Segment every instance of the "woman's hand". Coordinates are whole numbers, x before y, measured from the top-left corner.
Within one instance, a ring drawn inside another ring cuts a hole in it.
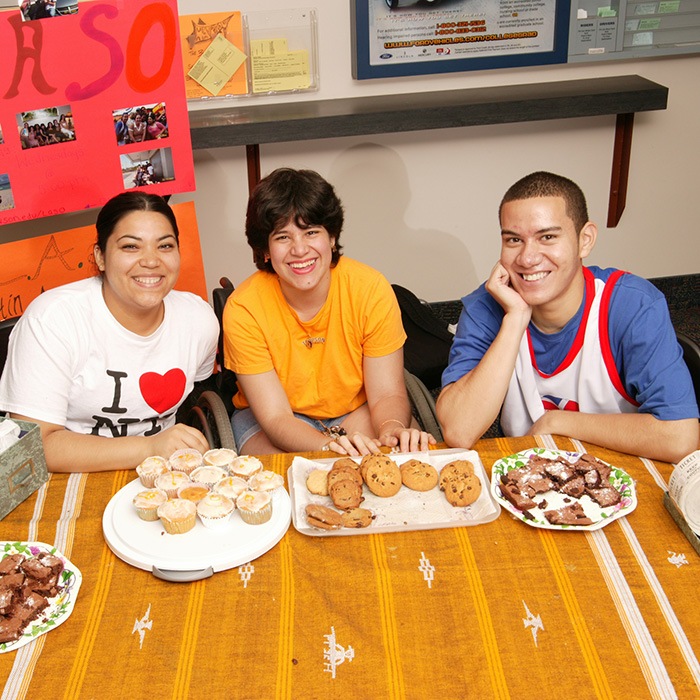
[[[389,427],[379,435],[379,444],[391,447],[398,447],[401,452],[406,452],[427,451],[430,445],[436,444],[436,440],[430,433],[413,428],[404,428],[399,426]]]
[[[359,432],[354,433],[336,438],[328,444],[330,450],[339,454],[351,456],[364,456],[371,453],[380,453],[379,447],[381,443],[379,441]]]
[[[210,446],[204,436],[198,429],[179,423],[154,435],[146,438],[153,446],[153,455],[160,455],[168,458],[171,454],[180,449],[195,449],[203,453],[209,450]]]

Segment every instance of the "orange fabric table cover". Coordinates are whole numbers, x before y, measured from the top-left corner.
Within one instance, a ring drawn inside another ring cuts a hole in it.
[[[23,699],[124,698],[150,700],[348,698],[403,700],[416,698],[579,699],[697,698],[700,693],[700,597],[699,558],[662,505],[663,491],[673,467],[558,437],[481,440],[476,447],[488,474],[495,460],[533,446],[589,452],[629,472],[636,480],[639,505],[633,513],[594,532],[550,531],[529,527],[504,512],[493,522],[473,527],[330,538],[301,536],[292,526],[276,547],[250,563],[193,583],[168,583],[123,562],[112,553],[103,539],[101,517],[110,497],[136,476],[133,471],[80,475],[53,475],[48,483],[0,522],[0,540],[42,541],[56,546],[82,571],[83,581],[73,613],[63,624],[20,649],[0,655],[3,698]],[[265,465],[285,475],[293,455],[263,457]]]

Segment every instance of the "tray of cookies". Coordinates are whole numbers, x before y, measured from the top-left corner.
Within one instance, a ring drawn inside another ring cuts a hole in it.
[[[477,452],[453,448],[421,452],[368,455],[362,458],[336,457],[314,460],[296,456],[287,473],[292,507],[292,521],[296,531],[309,536],[340,536],[478,525],[497,519],[501,508],[492,496],[489,480]]]

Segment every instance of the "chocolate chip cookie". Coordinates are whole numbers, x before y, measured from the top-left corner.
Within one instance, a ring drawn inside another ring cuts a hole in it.
[[[334,482],[329,488],[329,494],[336,508],[343,510],[347,510],[358,507],[363,500],[362,491],[362,485],[348,478]]]
[[[343,525],[341,514],[325,506],[314,504],[308,504],[305,509],[307,522],[314,527],[327,530],[340,529]]]
[[[409,489],[422,492],[431,490],[438,484],[438,471],[431,465],[413,458],[403,463],[400,468],[401,478],[403,484]]]
[[[363,508],[354,508],[343,513],[341,516],[343,524],[346,528],[363,528],[369,526],[375,517],[373,513],[369,509]]]
[[[378,496],[387,498],[395,495],[400,489],[402,484],[401,473],[398,466],[389,458],[385,458],[382,460],[378,459],[370,463],[365,472],[365,482],[372,493]]]

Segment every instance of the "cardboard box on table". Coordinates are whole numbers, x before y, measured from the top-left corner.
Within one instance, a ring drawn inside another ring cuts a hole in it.
[[[13,420],[21,429],[21,437],[16,443],[0,453],[0,520],[4,517],[38,489],[42,484],[48,480],[48,474],[39,425],[29,422],[17,420]],[[0,422],[5,419],[0,418]]]

